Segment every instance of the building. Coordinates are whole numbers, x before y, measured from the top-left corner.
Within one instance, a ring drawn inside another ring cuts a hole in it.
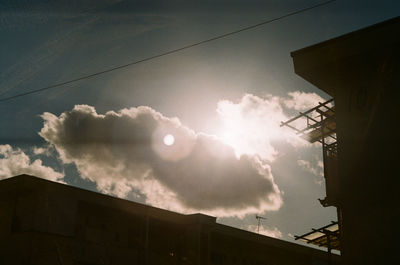
[[[299,264],[317,265],[327,264],[328,256],[326,252],[253,233],[216,223],[216,217],[199,214],[184,215],[97,193],[27,175],[21,175],[0,181],[0,264],[30,264],[53,265],[84,264],[88,265],[115,264],[230,264],[262,265],[267,264],[281,265]],[[338,265],[338,256],[334,255],[334,259]]]
[[[392,19],[309,47],[292,52],[295,72],[300,76],[333,97],[336,141],[334,156],[324,151],[324,160],[327,195],[321,202],[325,207],[337,206],[340,231],[340,246],[344,264],[399,264],[397,226],[400,213],[397,180],[398,176],[399,144],[395,137],[399,113],[398,104],[400,92],[400,17]],[[320,117],[327,116],[323,112]]]

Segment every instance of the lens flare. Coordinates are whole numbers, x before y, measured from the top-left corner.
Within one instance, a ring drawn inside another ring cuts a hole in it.
[[[175,140],[174,136],[170,134],[167,134],[163,139],[164,144],[168,146],[170,146],[174,144]]]

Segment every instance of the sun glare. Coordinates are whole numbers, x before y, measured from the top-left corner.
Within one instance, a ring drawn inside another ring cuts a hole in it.
[[[271,141],[276,140],[283,137],[282,132],[278,124],[272,121],[248,118],[244,119],[237,116],[225,121],[218,136],[224,143],[233,147],[237,158],[244,154],[252,155],[256,154],[265,159],[272,161],[276,155],[276,151],[271,144]]]
[[[175,140],[174,136],[170,134],[168,134],[164,136],[163,141],[165,145],[170,146],[174,144]]]

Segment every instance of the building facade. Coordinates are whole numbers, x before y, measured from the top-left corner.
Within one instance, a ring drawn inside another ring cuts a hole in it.
[[[294,69],[297,74],[334,98],[337,144],[334,165],[325,164],[329,169],[334,169],[332,174],[325,177],[335,184],[334,192],[327,191],[326,206],[337,206],[339,215],[341,252],[344,264],[356,265],[361,264],[396,264],[400,262],[398,254],[398,233],[396,227],[400,213],[397,183],[398,173],[399,143],[393,135],[400,112],[397,105],[400,94],[400,16],[393,19],[293,52]]]

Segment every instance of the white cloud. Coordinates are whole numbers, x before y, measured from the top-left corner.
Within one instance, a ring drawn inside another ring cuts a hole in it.
[[[17,148],[15,149],[8,145],[0,145],[0,179],[3,179],[22,174],[27,174],[32,175],[46,179],[54,181],[62,181],[64,175],[61,173],[56,171],[50,167],[44,166],[41,160],[37,159],[31,162],[29,156],[25,154],[22,150]]]
[[[217,111],[222,123],[221,132],[218,137],[196,132],[182,125],[177,118],[168,118],[148,107],[124,109],[117,112],[111,111],[99,115],[93,107],[85,105],[76,105],[72,111],[64,112],[59,117],[47,112],[43,114],[44,125],[40,134],[49,144],[55,148],[64,163],[74,163],[82,177],[96,182],[100,191],[123,197],[130,195],[144,196],[148,204],[181,212],[195,212],[199,211],[219,216],[243,216],[247,214],[279,209],[282,203],[281,192],[275,183],[268,163],[274,160],[280,154],[274,145],[280,141],[285,141],[296,147],[311,146],[288,128],[280,127],[280,123],[288,119],[287,111],[309,107],[321,98],[312,93],[302,93],[297,91],[289,93],[287,97],[276,97],[269,95],[263,98],[248,94],[244,96],[236,103],[225,100],[219,101]],[[168,134],[174,135],[175,143],[169,147],[163,143],[163,137]],[[310,170],[306,161],[298,163]],[[44,149],[35,152],[44,154]]]
[[[222,124],[220,131],[218,134],[224,142],[234,147],[237,157],[243,154],[254,155],[258,155],[263,159],[270,161],[274,161],[279,154],[279,150],[275,148],[274,143],[285,141],[295,147],[309,147],[313,145],[296,135],[295,131],[285,126],[281,127],[281,122],[289,120],[290,116],[286,113],[295,110],[302,110],[314,107],[317,103],[325,100],[314,93],[307,93],[296,91],[288,93],[288,97],[279,97],[267,95],[263,98],[250,94],[246,94],[237,102],[222,100],[218,102],[217,112]],[[305,119],[300,119],[295,122],[295,127],[303,128],[307,125]]]
[[[51,146],[41,147],[34,146],[32,151],[33,151],[34,154],[37,155],[51,156]]]
[[[59,117],[47,112],[43,114],[44,125],[40,134],[48,143],[53,145],[64,163],[74,163],[82,177],[96,182],[99,190],[123,197],[136,190],[146,197],[146,202],[156,206],[182,212],[194,212],[199,211],[219,216],[242,216],[247,214],[279,209],[282,203],[280,190],[275,183],[269,166],[256,155],[235,156],[234,149],[216,137],[201,133],[196,133],[183,125],[175,118],[168,118],[148,107],[124,109],[118,112],[110,111],[103,115],[97,113],[93,107],[85,105],[76,105],[72,111],[64,112]],[[169,147],[163,143],[163,137],[171,133],[175,138],[175,143]]]
[[[321,160],[315,161],[298,160],[297,163],[300,167],[307,171],[316,176],[323,177],[324,175],[323,167],[323,163]]]
[[[272,161],[276,158],[278,151],[273,147],[271,141],[281,139],[281,133],[283,130],[280,126],[280,122],[286,120],[287,116],[284,113],[278,97],[267,96],[265,99],[251,94],[245,94],[237,104],[227,100],[223,100],[218,103],[217,111],[223,125],[220,134],[221,138],[228,144],[234,147],[238,155],[245,154],[252,155],[256,154],[267,160]]]
[[[295,91],[293,92],[289,92],[288,94],[289,98],[284,98],[282,102],[287,108],[292,109],[299,111],[302,111],[310,109],[316,106],[320,103],[327,101],[315,93],[307,93],[299,91]]]
[[[261,234],[267,236],[277,238],[281,238],[283,237],[282,233],[277,227],[269,228],[265,228],[265,227],[260,225],[259,229],[257,226],[258,225],[249,225],[246,229],[252,232]]]

